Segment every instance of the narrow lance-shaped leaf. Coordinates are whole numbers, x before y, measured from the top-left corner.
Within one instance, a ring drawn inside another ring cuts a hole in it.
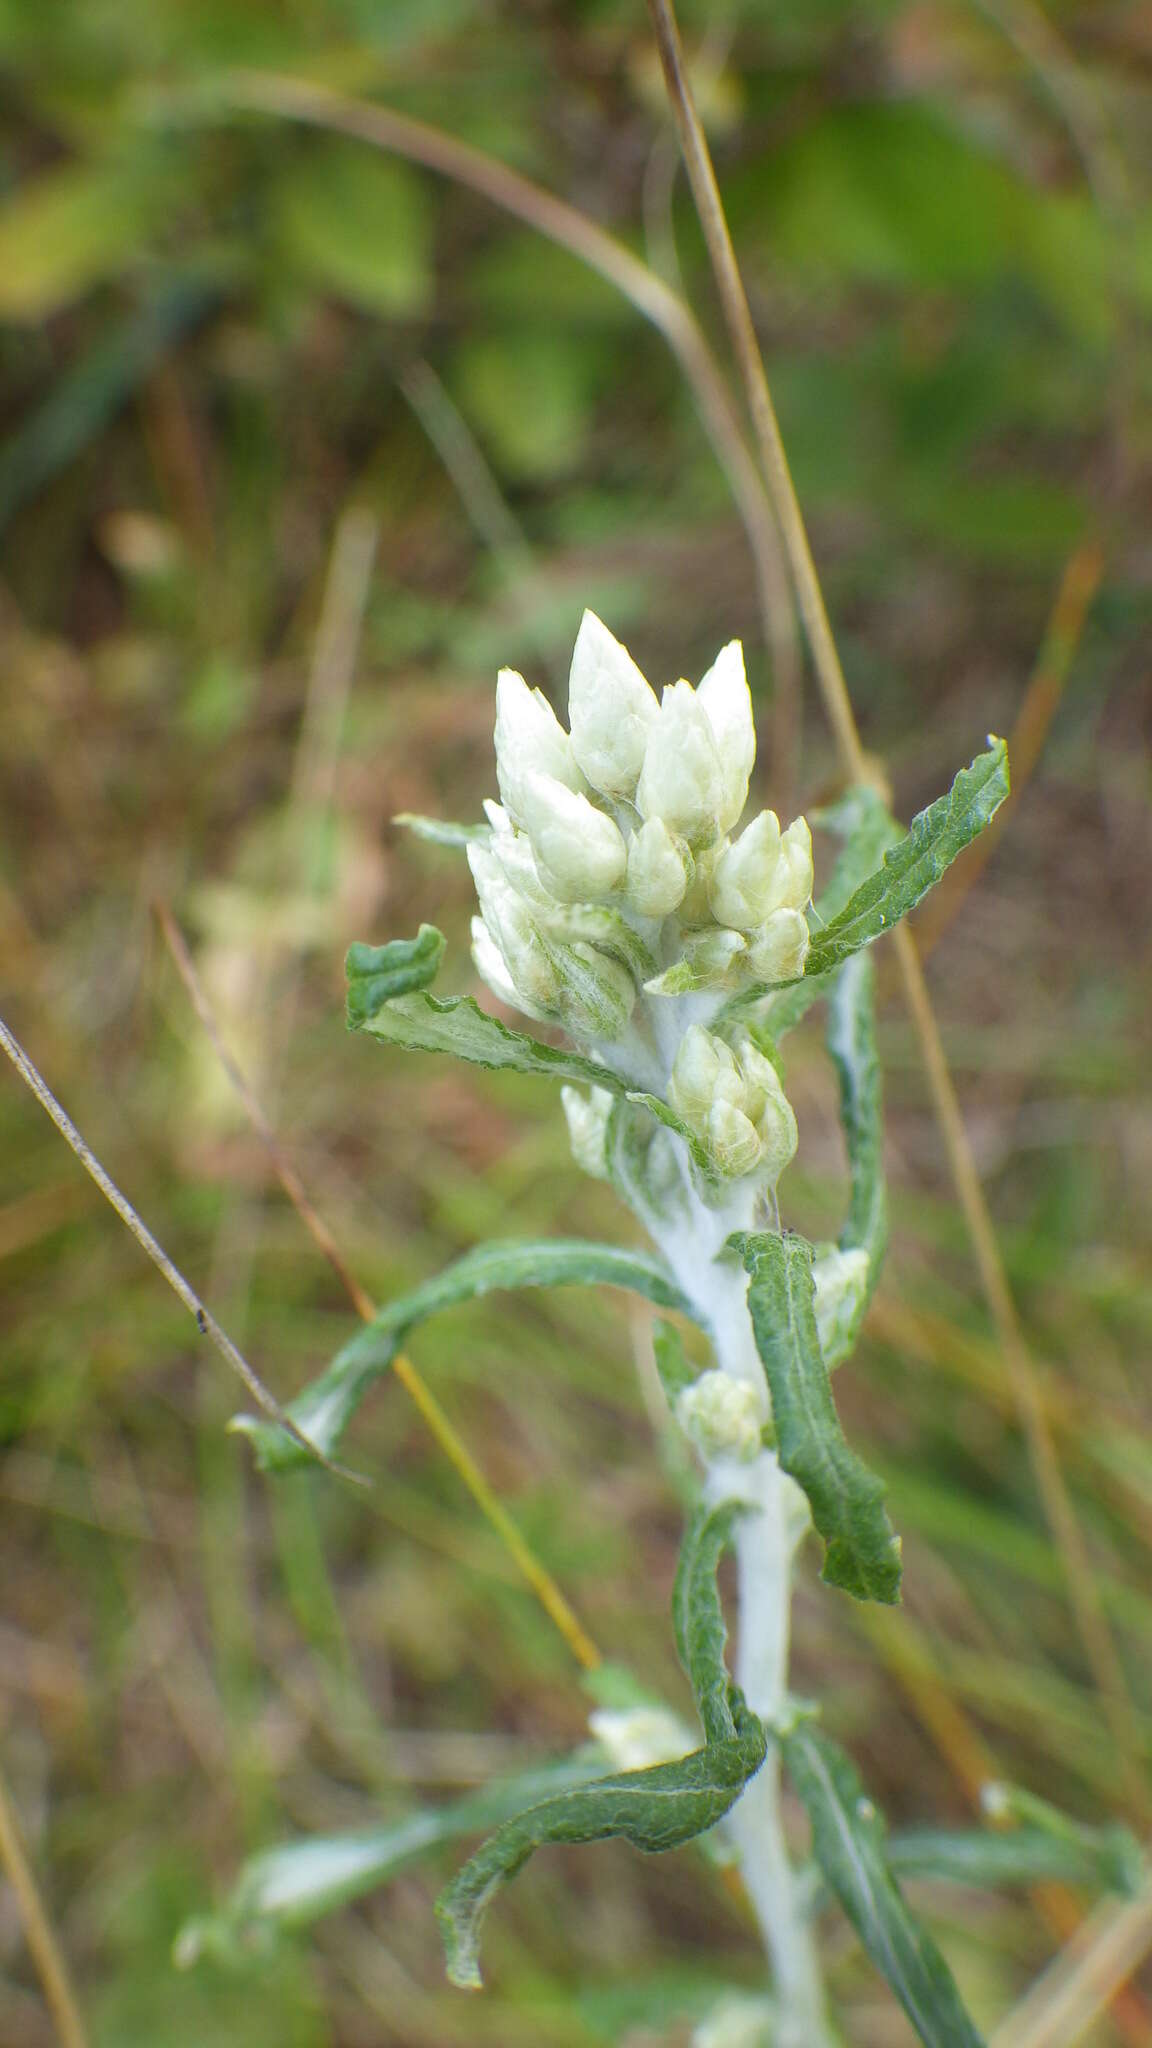
[[[452,1981],[468,1988],[480,1985],[479,1941],[482,1919],[498,1888],[518,1872],[537,1848],[555,1842],[576,1843],[621,1836],[643,1851],[656,1852],[680,1846],[718,1824],[765,1758],[765,1732],[729,1678],[723,1663],[724,1627],[713,1573],[732,1521],[730,1511],[695,1518],[687,1537],[675,1605],[678,1640],[709,1738],[705,1746],[677,1761],[613,1775],[540,1804],[501,1827],[456,1876],[437,1902]]]
[[[987,751],[957,775],[949,792],[916,816],[907,834],[885,854],[880,868],[858,887],[840,912],[815,934],[805,966],[805,976],[820,974],[841,963],[888,930],[913,910],[961,851],[984,830],[1009,793],[1007,749],[1003,740],[993,739]]]
[[[808,1720],[800,1720],[781,1739],[783,1760],[810,1819],[815,1857],[824,1876],[856,1930],[869,1957],[896,1995],[926,2048],[983,2048],[982,2039],[966,2012],[950,1970],[933,1939],[914,1919],[890,1870],[885,1852],[883,1823],[865,1794],[856,1770],[844,1752]]]
[[[858,1598],[894,1602],[900,1597],[900,1547],[883,1506],[885,1487],[848,1448],[835,1408],[815,1320],[811,1246],[798,1236],[756,1235],[738,1234],[728,1242],[740,1255],[750,1278],[748,1302],[756,1343],[769,1386],[780,1463],[807,1495],[815,1526],[826,1545],[822,1577]]]
[[[826,1043],[839,1077],[841,1117],[851,1178],[848,1216],[839,1240],[839,1252],[865,1256],[839,1262],[843,1270],[851,1265],[851,1276],[844,1280],[830,1328],[819,1327],[826,1366],[830,1372],[851,1354],[876,1285],[887,1246],[888,1228],[887,1193],[883,1170],[883,1134],[880,1069],[876,1045],[874,1003],[874,966],[866,954],[853,957],[832,977],[827,1010]]]
[[[481,1009],[472,997],[438,999],[423,991],[385,1002],[375,1013],[361,1020],[349,1019],[350,1025],[380,1040],[410,1050],[446,1053],[489,1069],[513,1071],[554,1080],[592,1084],[616,1093],[627,1093],[630,1084],[611,1069],[576,1053],[550,1046],[508,1027]]]
[[[684,1536],[673,1593],[672,1611],[678,1654],[689,1677],[707,1740],[711,1743],[728,1740],[737,1733],[736,1719],[743,1701],[727,1670],[725,1659],[727,1632],[717,1581],[719,1561],[730,1543],[734,1524],[742,1511],[741,1504],[729,1501],[711,1509],[702,1506],[691,1520]]]
[[[197,1916],[180,1931],[175,1948],[176,1962],[186,1968],[208,1953],[229,1957],[267,1941],[278,1929],[300,1929],[377,1889],[432,1848],[495,1825],[532,1802],[603,1775],[603,1754],[590,1744],[567,1761],[522,1774],[436,1808],[420,1810],[390,1824],[326,1836],[305,1837],[263,1850],[244,1864],[227,1898],[213,1913]]]
[[[1146,1860],[1134,1835],[1122,1826],[1094,1829],[1074,1826],[1069,1835],[1058,1835],[1033,1825],[998,1830],[916,1830],[889,1837],[886,1846],[888,1864],[897,1875],[945,1880],[989,1891],[1012,1885],[1027,1886],[1047,1881],[1106,1890],[1134,1898],[1143,1890],[1148,1878]]]
[[[468,1253],[424,1285],[386,1304],[372,1321],[342,1348],[325,1372],[290,1402],[287,1411],[310,1440],[323,1448],[337,1445],[362,1399],[388,1369],[408,1330],[437,1312],[493,1291],[568,1285],[615,1285],[639,1294],[657,1306],[694,1317],[695,1312],[659,1259],[647,1252],[581,1240],[553,1240],[490,1243]],[[235,1417],[231,1427],[252,1438],[261,1468],[280,1471],[310,1462],[306,1453],[281,1427],[246,1414]]]

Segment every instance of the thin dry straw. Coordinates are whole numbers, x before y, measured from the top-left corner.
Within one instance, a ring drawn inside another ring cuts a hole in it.
[[[252,1368],[151,1233],[131,1203],[111,1179],[8,1026],[0,1018],[0,1043],[16,1070],[124,1224],[193,1317],[201,1334],[207,1337],[238,1376],[264,1412],[283,1428],[308,1454],[337,1475],[363,1485],[367,1480],[328,1457],[303,1433]]]
[[[602,1654],[547,1569],[538,1559],[413,1363],[402,1350],[392,1359],[391,1372],[418,1408],[429,1429],[583,1669],[593,1670],[602,1662]],[[265,1149],[282,1187],[361,1318],[370,1324],[377,1312],[376,1305],[347,1266],[328,1228],[314,1207],[243,1072],[226,1045],[180,929],[167,905],[158,902],[154,908],[174,963],[215,1052]]]
[[[1139,1764],[1140,1742],[1127,1683],[1107,1620],[1101,1610],[1084,1541],[1069,1497],[975,1164],[914,939],[906,925],[898,925],[892,934],[897,958],[951,1172],[988,1306],[998,1333],[1046,1516],[1061,1556],[1076,1621],[1118,1752],[1128,1797],[1135,1812],[1148,1814],[1148,1790]],[[649,0],[649,7],[690,181],[761,454],[763,469],[782,532],[817,677],[845,773],[855,781],[868,781],[869,769],[831,628],[710,154],[685,69],[682,46],[671,0]]]
[[[2,1770],[0,1773],[0,1863],[6,1871],[14,1894],[30,1952],[39,1975],[62,2048],[88,2048],[88,2037],[66,1966],[25,1849]]]

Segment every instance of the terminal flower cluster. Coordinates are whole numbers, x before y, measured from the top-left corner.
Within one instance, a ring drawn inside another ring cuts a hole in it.
[[[757,984],[779,984],[801,976],[809,947],[807,912],[813,885],[811,833],[803,817],[782,829],[774,811],[762,810],[738,833],[757,746],[740,643],[727,644],[696,688],[680,679],[657,696],[627,652],[593,613],[585,612],[572,657],[567,732],[544,697],[510,669],[498,676],[495,736],[500,802],[486,804],[488,828],[468,845],[481,914],[473,920],[474,963],[494,994],[532,1018],[560,1023],[574,1042],[617,1071],[639,1076],[660,1093],[714,1176],[733,1181],[752,1174],[771,1186],[796,1149],[796,1123],[773,1064],[746,1033],[710,1029],[731,997]],[[611,1174],[613,1103],[605,1092],[564,1094],[575,1154],[590,1173]]]

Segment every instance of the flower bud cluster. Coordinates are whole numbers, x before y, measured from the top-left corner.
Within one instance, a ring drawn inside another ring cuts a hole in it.
[[[488,828],[468,843],[481,914],[473,922],[474,963],[496,995],[533,1018],[556,1022],[606,1060],[624,1045],[656,1081],[721,1178],[756,1173],[773,1182],[796,1146],[795,1123],[773,1068],[749,1042],[735,1052],[704,1028],[730,996],[759,982],[780,983],[801,975],[810,942],[806,915],[813,884],[811,835],[802,817],[783,830],[774,812],[762,811],[736,838],[757,747],[740,643],[727,644],[696,688],[682,679],[657,696],[627,652],[590,611],[585,613],[573,652],[566,731],[542,694],[509,669],[498,680],[495,737],[500,802],[486,805]],[[608,1104],[568,1094],[565,1104],[575,1151],[591,1173],[608,1174]]]
[[[737,1051],[700,1025],[691,1025],[683,1037],[672,1068],[668,1091],[669,1103],[706,1148],[717,1171],[729,1178],[755,1172],[772,1186],[796,1151],[798,1136],[795,1117],[773,1064],[747,1038]]]

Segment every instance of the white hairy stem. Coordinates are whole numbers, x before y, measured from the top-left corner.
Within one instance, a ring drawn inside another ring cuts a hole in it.
[[[739,1613],[736,1676],[749,1705],[770,1732],[787,1716],[793,1562],[808,1522],[807,1503],[772,1451],[763,1451],[750,1465],[718,1460],[707,1472],[706,1488],[712,1501],[739,1500],[745,1508],[736,1525]],[[767,1759],[729,1814],[726,1827],[739,1852],[744,1883],[757,1917],[772,1970],[778,2007],[777,2048],[832,2048],[835,2038],[827,2019],[818,1954],[800,1880],[787,1845],[782,1816],[779,1750],[770,1735]],[[688,1227],[663,1235],[662,1248],[683,1288],[699,1307],[711,1330],[718,1366],[743,1382],[756,1385],[767,1396],[747,1305],[747,1279],[735,1260],[707,1256],[719,1225],[715,1212],[705,1211]],[[703,1235],[704,1218],[711,1216],[710,1238]],[[742,1227],[726,1217],[725,1228]]]

